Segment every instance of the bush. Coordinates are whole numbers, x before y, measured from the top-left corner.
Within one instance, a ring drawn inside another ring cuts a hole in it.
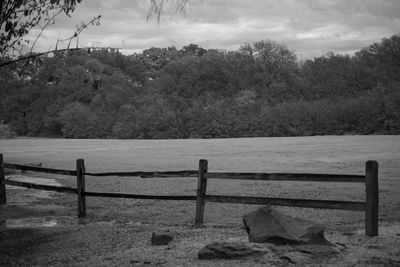
[[[16,135],[14,131],[12,131],[11,127],[7,124],[0,124],[0,139],[5,139],[14,138]]]

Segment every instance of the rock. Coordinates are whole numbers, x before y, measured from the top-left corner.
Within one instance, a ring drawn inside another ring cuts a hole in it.
[[[214,242],[207,245],[198,252],[198,257],[201,259],[215,259],[219,258],[226,259],[242,257],[245,257],[253,255],[258,255],[263,254],[269,251],[269,250],[258,245],[252,244],[248,244],[244,242]]]
[[[280,245],[285,244],[294,244],[298,243],[309,244],[331,245],[324,237],[324,227],[314,222],[288,216],[282,213],[270,206],[265,206],[243,216],[244,225],[249,236],[249,241],[252,242],[262,243],[267,242]]]
[[[335,256],[339,253],[337,251],[333,246],[329,245],[304,244],[299,244],[297,245],[274,246],[270,248],[275,254],[279,256],[279,258],[288,261],[289,263],[302,265],[304,264],[313,263],[315,264],[322,261]]]
[[[332,245],[303,244],[299,243],[300,244],[279,246],[277,245],[269,247],[271,251],[281,259],[293,264],[301,264],[301,265],[309,263],[313,263],[315,264],[322,261],[335,256],[339,253]]]
[[[282,255],[280,258],[288,261],[289,263],[294,264],[301,264],[310,263],[312,262],[312,258],[311,255],[308,255],[304,253],[296,251],[292,251]]]
[[[151,240],[151,244],[154,245],[168,245],[173,239],[173,237],[168,234],[164,233],[159,233],[153,232],[152,235]]]
[[[329,243],[328,245],[308,244],[302,244],[294,246],[295,250],[300,252],[317,256],[330,257],[335,255],[339,252],[335,249],[334,245],[328,242]]]

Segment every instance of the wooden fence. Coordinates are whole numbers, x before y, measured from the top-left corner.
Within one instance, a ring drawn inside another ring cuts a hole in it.
[[[195,226],[203,225],[205,202],[237,203],[244,204],[287,206],[294,207],[365,211],[365,233],[369,236],[378,236],[378,208],[379,204],[378,187],[378,163],[375,161],[367,161],[365,168],[365,175],[329,174],[299,173],[242,173],[208,172],[208,161],[203,159],[199,161],[199,170],[170,171],[162,172],[118,172],[96,173],[86,172],[83,158],[76,160],[76,170],[66,170],[37,167],[16,164],[4,163],[2,154],[0,154],[0,204],[6,204],[6,191],[5,184],[10,185],[43,190],[67,193],[73,194],[77,194],[78,204],[78,217],[86,217],[86,196],[121,198],[172,200],[177,200],[196,201],[195,222]],[[366,201],[361,201],[322,200],[306,199],[272,198],[264,197],[239,196],[223,195],[211,195],[206,193],[208,179],[222,179],[233,180],[231,179],[266,181],[321,182],[339,182],[364,183],[366,190]],[[197,196],[181,195],[147,195],[120,193],[90,192],[85,190],[85,176],[115,176],[128,177],[155,178],[198,177]],[[77,182],[77,188],[45,185],[9,180],[5,180],[4,169],[6,168],[46,173],[76,176]]]

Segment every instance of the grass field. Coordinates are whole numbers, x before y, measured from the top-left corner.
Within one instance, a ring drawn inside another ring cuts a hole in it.
[[[376,160],[379,164],[380,208],[380,226],[398,225],[400,220],[400,136],[317,136],[312,137],[260,138],[175,140],[88,140],[44,139],[22,139],[0,140],[0,151],[3,155],[5,162],[23,164],[42,163],[42,167],[74,169],[76,158],[84,158],[87,172],[122,171],[144,171],[197,170],[198,159],[208,159],[210,171],[249,172],[298,172],[364,174],[366,160]],[[175,229],[193,224],[195,203],[191,202],[88,198],[88,224],[92,225],[135,226],[149,226],[148,231],[161,228]],[[208,193],[274,197],[347,200],[365,200],[365,189],[362,184],[319,183],[297,182],[266,182],[209,180]],[[144,194],[177,194],[196,195],[197,180],[192,178],[153,179],[106,177],[86,177],[87,191],[120,192]],[[235,237],[235,231],[242,228],[242,215],[256,208],[256,206],[229,204],[207,203],[205,210],[205,224],[211,227],[203,233],[208,237],[202,241],[224,236],[230,239]],[[350,231],[363,233],[364,213],[360,212],[290,208],[279,208],[283,211],[295,216],[311,219],[324,224],[328,231]],[[44,199],[35,201],[36,207],[45,207],[36,212],[28,212],[30,216],[40,216],[52,214],[64,228],[76,224],[76,196],[56,194],[52,199]],[[32,177],[54,178],[66,186],[75,186],[75,178],[56,175],[42,175],[30,173]],[[22,216],[19,212],[27,212],[27,208],[16,204],[4,213],[14,218]],[[9,203],[18,203],[19,190],[8,190]],[[204,243],[192,241],[192,252]],[[245,238],[245,231],[236,237]],[[176,261],[166,261],[175,265]]]
[[[363,172],[363,165],[366,160],[373,159],[381,163],[381,170],[388,175],[400,175],[398,165],[400,157],[400,136],[317,136],[313,137],[257,138],[220,139],[151,140],[103,140],[51,139],[18,139],[0,140],[0,150],[7,161],[22,163],[29,162],[42,162],[44,166],[63,168],[74,168],[76,158],[85,158],[87,167],[100,171],[110,170],[119,170],[190,169],[197,168],[197,162],[201,157],[210,160],[210,169],[215,170],[240,171],[246,170],[257,171],[309,171],[316,170],[340,172]]]
[[[122,171],[156,171],[179,170],[197,170],[198,160],[203,158],[209,160],[209,171],[250,172],[299,172],[364,174],[366,160],[375,160],[379,163],[381,214],[384,218],[397,220],[400,216],[400,199],[397,195],[400,190],[400,136],[317,136],[311,137],[262,138],[176,140],[84,140],[62,139],[22,139],[0,140],[0,150],[6,162],[25,164],[42,163],[42,167],[74,169],[76,158],[84,158],[87,172]],[[337,199],[338,197],[352,200],[364,198],[364,187],[358,184],[272,182],[218,181],[209,181],[208,192],[219,193],[272,196]],[[87,177],[88,190],[158,194],[195,194],[196,179],[151,179],[104,177],[98,178]],[[65,184],[74,186],[75,180],[70,177],[56,177]]]

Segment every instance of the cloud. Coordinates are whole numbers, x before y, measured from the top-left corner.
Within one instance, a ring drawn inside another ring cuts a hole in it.
[[[240,0],[191,0],[185,16],[179,15],[173,16],[174,1],[167,1],[171,5],[166,7],[166,11],[159,25],[154,21],[146,22],[146,16],[150,1],[112,0],[114,1],[100,0],[96,1],[85,1],[77,7],[71,18],[61,16],[54,25],[44,32],[45,39],[41,39],[37,45],[37,50],[45,50],[59,38],[64,38],[73,34],[74,25],[87,21],[98,14],[102,14],[101,25],[97,27],[90,27],[83,32],[79,39],[80,46],[96,45],[117,47],[128,53],[152,47],[163,47],[175,45],[179,48],[190,43],[195,43],[207,48],[214,48],[234,50],[239,48],[243,43],[267,39],[287,44],[290,49],[295,50],[300,58],[311,58],[332,51],[336,53],[353,53],[358,50],[391,35],[398,33],[400,26],[400,1],[396,0],[283,0],[244,1]]]

